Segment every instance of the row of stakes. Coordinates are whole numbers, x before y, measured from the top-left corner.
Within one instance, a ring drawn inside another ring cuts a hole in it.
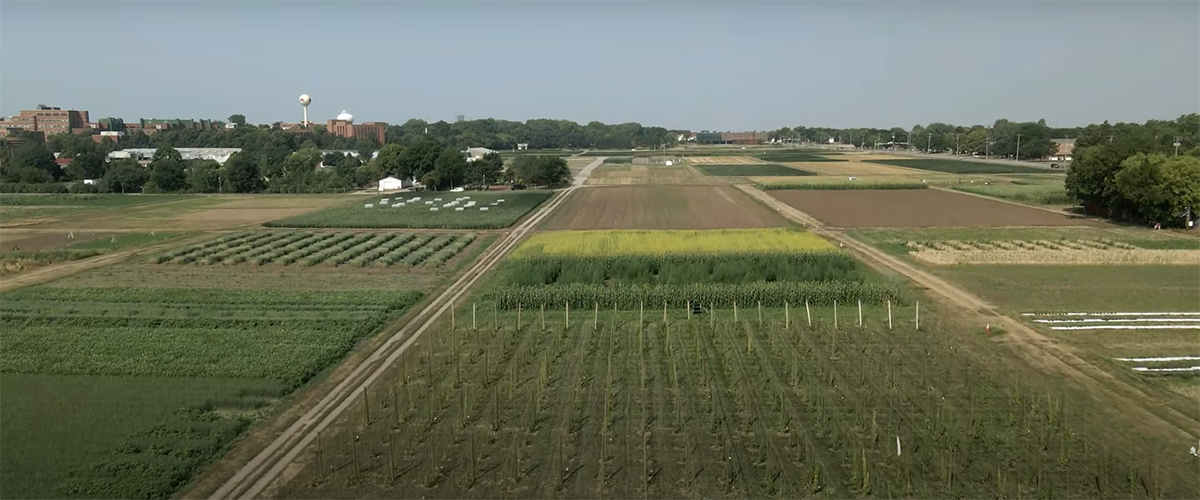
[[[886,300],[888,315],[888,328],[893,330],[892,301]],[[919,330],[920,326],[919,309],[919,301],[915,303],[914,315],[914,329]],[[477,304],[472,302],[472,329],[477,329]],[[790,305],[785,301],[785,329],[790,328]],[[805,309],[808,326],[812,327],[812,318],[809,303],[805,301]],[[570,324],[570,305],[568,301],[565,305],[565,326],[569,328]],[[835,300],[833,304],[834,317],[833,327],[838,329],[838,304]],[[861,298],[858,302],[858,326],[863,327],[862,304]],[[452,329],[456,327],[455,308],[452,301],[450,307]],[[644,303],[639,303],[639,323],[644,323]],[[598,325],[599,304],[595,302],[593,323]],[[517,309],[517,328],[521,328],[521,319],[522,309],[519,303]],[[693,314],[692,302],[688,301],[686,310],[689,322]],[[543,304],[540,309],[542,328],[545,329],[545,305]],[[734,301],[732,309],[734,321],[738,321],[738,312],[737,303]],[[667,323],[668,307],[664,301],[663,314],[663,321]],[[762,306],[760,301],[757,305],[759,322],[762,323]],[[710,315],[710,324],[716,316]],[[710,303],[710,311],[715,310]]]

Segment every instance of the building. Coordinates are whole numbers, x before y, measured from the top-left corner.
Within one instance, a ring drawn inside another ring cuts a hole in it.
[[[495,153],[495,151],[487,148],[478,147],[474,148],[468,148],[464,153],[467,157],[468,162],[477,160],[490,153]]]
[[[1056,150],[1050,157],[1050,161],[1072,161],[1073,152],[1075,145],[1075,139],[1067,139],[1052,139],[1050,140],[1056,144]]]
[[[233,154],[241,151],[241,148],[176,148],[183,160],[214,160],[223,165]],[[140,162],[149,162],[152,158],[157,149],[151,148],[132,148],[122,150],[114,151],[108,154],[108,159],[124,159],[129,158],[137,160]]]
[[[10,127],[4,124],[0,120],[0,139],[4,139],[10,146],[16,146],[21,144],[28,140],[35,140],[39,142],[45,142],[45,133],[38,131],[31,131],[17,127]]]
[[[517,150],[528,150],[529,143],[519,143],[515,146],[517,146]]]
[[[368,122],[361,124],[353,124],[353,116],[344,110],[334,119],[328,120],[326,127],[328,132],[334,135],[347,138],[364,137],[372,137],[376,139],[378,145],[383,145],[385,142],[387,122]]]
[[[461,122],[465,121],[465,115],[456,115],[456,117],[455,121],[457,122]]]
[[[25,130],[33,132],[39,132],[46,136],[64,133],[86,131],[92,129],[87,111],[73,110],[64,110],[59,107],[55,107],[38,104],[34,110],[22,110],[19,114],[0,121],[0,128]]]
[[[186,119],[160,119],[153,118],[149,119],[140,119],[137,128],[148,134],[152,134],[164,130],[190,129],[195,130],[217,130],[223,128],[224,123],[219,121],[200,119],[202,120]]]
[[[389,176],[380,180],[378,186],[378,192],[392,191],[416,186],[418,184],[414,178],[400,179],[393,176]]]

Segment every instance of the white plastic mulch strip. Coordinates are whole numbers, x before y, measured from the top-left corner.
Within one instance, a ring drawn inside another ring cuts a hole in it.
[[[1181,372],[1200,371],[1200,366],[1190,366],[1192,367],[1170,368],[1160,368],[1138,367],[1134,367],[1133,370],[1141,372]]]
[[[1200,316],[1200,312],[1112,312],[1098,313],[1076,312],[1070,312],[1068,313],[1022,313],[1023,316],[1118,316]]]
[[[1200,356],[1171,356],[1167,357],[1149,357],[1127,358],[1114,358],[1115,360],[1129,362],[1162,362],[1185,361],[1200,360]]]
[[[1200,330],[1200,324],[1192,325],[1094,325],[1072,326],[1062,326],[1048,327],[1053,330],[1141,330],[1164,329]]]
[[[1036,319],[1031,321],[1038,323],[1075,323],[1098,322],[1129,323],[1127,322],[1160,322],[1164,323],[1177,322],[1200,322],[1200,318],[1142,318],[1116,318],[1112,319],[1098,318],[1070,319]]]

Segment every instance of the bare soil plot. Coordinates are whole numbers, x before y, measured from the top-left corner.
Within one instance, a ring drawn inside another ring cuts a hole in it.
[[[789,225],[783,218],[729,186],[663,186],[659,187],[608,187],[578,190],[545,224],[546,229],[709,229],[777,227]]]
[[[870,190],[848,191],[794,190],[775,190],[768,193],[787,204],[832,226],[845,227],[927,227],[940,226],[963,227],[1014,226],[1082,226],[1105,227],[1109,224],[1093,219],[1062,214],[938,190],[925,189],[921,190]]]
[[[782,164],[822,175],[851,176],[878,175],[928,175],[929,172],[886,165],[854,161],[844,162],[786,162]]]
[[[606,164],[593,170],[586,183],[590,185],[647,185],[670,184],[674,185],[685,184],[701,184],[708,185],[729,183],[730,179],[717,178],[706,176],[690,166],[659,166],[637,165],[610,165]]]

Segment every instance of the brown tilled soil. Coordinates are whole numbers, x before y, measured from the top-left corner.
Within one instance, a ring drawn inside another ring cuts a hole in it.
[[[711,229],[781,227],[787,225],[787,221],[730,186],[624,186],[620,187],[597,187],[577,190],[561,209],[555,212],[544,225],[545,229]]]
[[[940,190],[925,189],[921,190],[778,190],[768,192],[789,205],[834,227],[924,227],[1055,226],[1109,226],[1105,222],[1090,218],[1072,216]]]

